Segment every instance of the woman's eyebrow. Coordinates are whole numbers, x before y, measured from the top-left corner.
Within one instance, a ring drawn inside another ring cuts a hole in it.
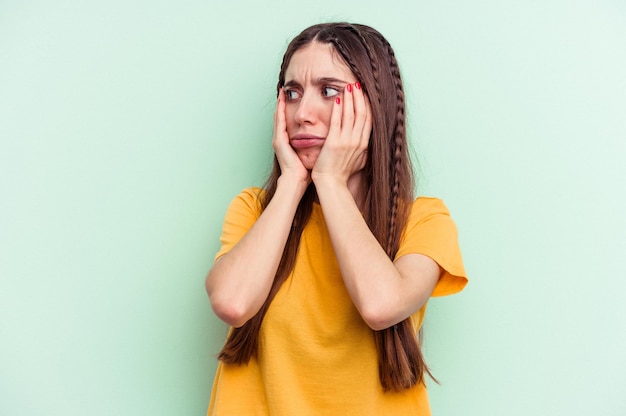
[[[348,82],[346,81],[331,77],[322,77],[314,80],[313,83],[314,85],[331,84],[348,84]]]
[[[349,82],[336,78],[332,77],[321,77],[313,80],[312,84],[316,86],[328,84],[341,84],[345,85]],[[290,80],[284,83],[284,87],[301,87],[300,83],[294,80]]]
[[[288,80],[290,81],[286,81],[283,86],[286,87],[301,87],[300,83],[294,80]]]

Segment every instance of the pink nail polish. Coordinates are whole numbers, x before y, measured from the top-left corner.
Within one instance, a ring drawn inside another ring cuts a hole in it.
[[[340,97],[337,97],[335,101],[336,101],[337,104],[340,104],[341,100],[340,101]]]
[[[361,89],[361,85],[358,81],[357,83],[356,81],[355,86],[357,89]]]
[[[348,92],[352,92],[352,86],[351,84],[347,84],[347,88],[346,86]]]

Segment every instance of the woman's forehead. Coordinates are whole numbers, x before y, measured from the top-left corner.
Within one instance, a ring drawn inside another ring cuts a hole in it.
[[[348,82],[354,82],[356,79],[348,67],[339,56],[333,46],[328,43],[322,43],[314,41],[294,53],[285,72],[285,81],[296,80],[303,78],[331,78],[344,79]]]

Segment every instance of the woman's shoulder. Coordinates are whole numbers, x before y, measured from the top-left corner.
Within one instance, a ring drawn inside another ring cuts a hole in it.
[[[257,187],[250,187],[242,190],[232,199],[229,208],[229,212],[247,212],[259,214],[262,209],[262,199],[266,191]]]
[[[425,218],[431,215],[435,215],[440,214],[448,216],[451,215],[448,208],[442,199],[436,197],[426,196],[418,196],[412,203],[411,212],[410,216],[414,218],[416,217],[421,218]]]
[[[265,193],[265,190],[261,188],[257,187],[249,187],[242,190],[237,197],[240,198],[247,200],[254,201],[261,201]]]

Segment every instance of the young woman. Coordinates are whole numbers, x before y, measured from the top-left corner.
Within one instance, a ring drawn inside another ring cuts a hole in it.
[[[424,380],[427,370],[417,337],[429,298],[459,292],[467,283],[457,239],[456,228],[444,204],[436,198],[413,198],[414,184],[407,146],[404,93],[399,69],[391,46],[379,32],[364,25],[333,23],[308,27],[290,43],[283,59],[278,82],[278,100],[274,118],[274,167],[264,189],[245,189],[229,206],[221,238],[222,245],[205,283],[215,314],[233,327],[221,352],[208,415],[430,415]]]

